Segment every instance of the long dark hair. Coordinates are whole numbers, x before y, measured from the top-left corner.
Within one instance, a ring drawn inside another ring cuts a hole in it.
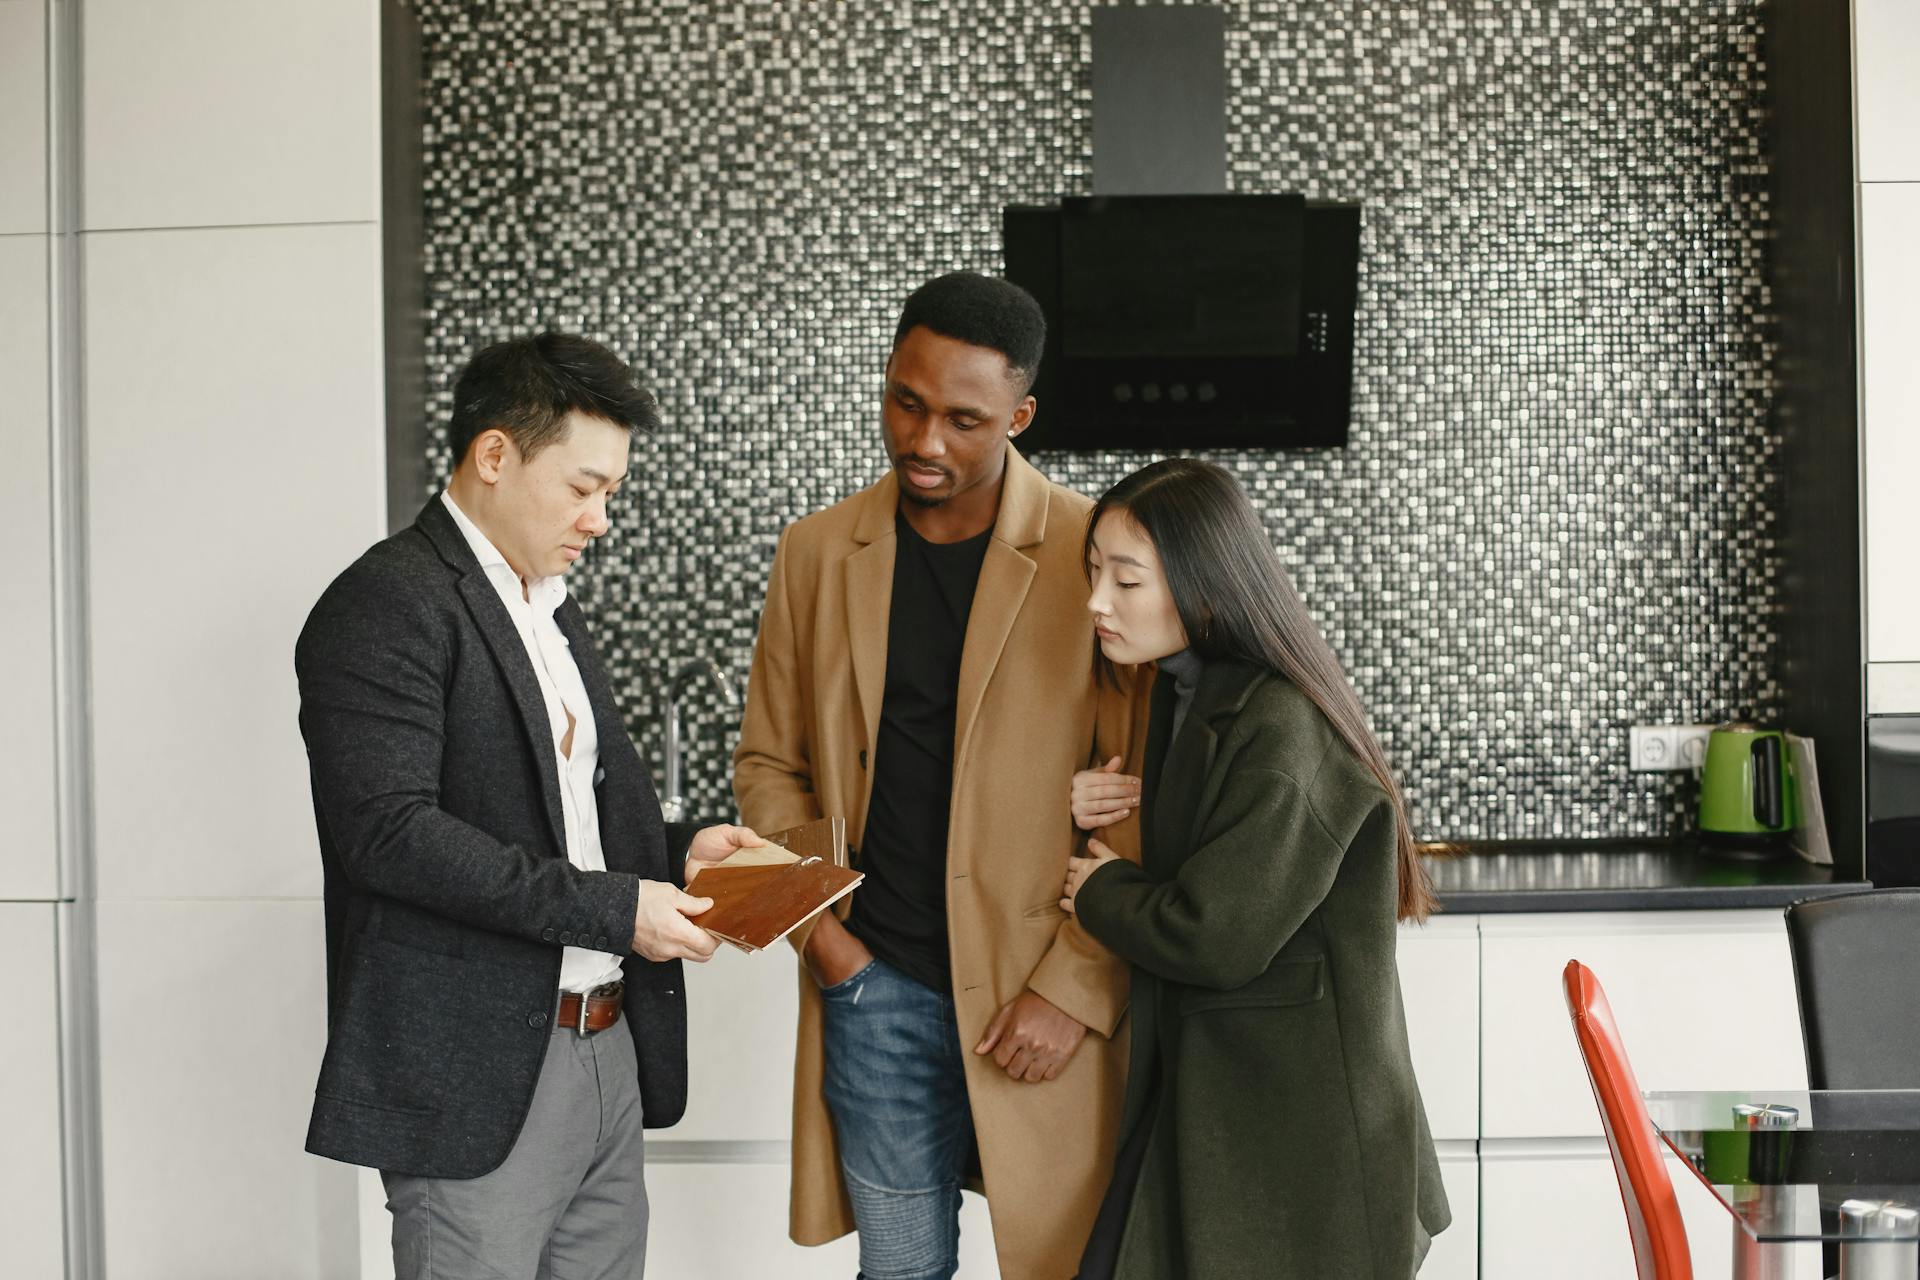
[[[1344,671],[1305,608],[1244,491],[1227,470],[1197,459],[1175,458],[1158,461],[1124,478],[1103,495],[1090,513],[1086,537],[1086,559],[1090,565],[1094,529],[1107,511],[1123,511],[1154,542],[1192,652],[1204,661],[1235,658],[1281,674],[1301,689],[1378,780],[1392,806],[1397,851],[1398,919],[1423,921],[1435,906],[1431,884],[1420,861],[1401,792]]]

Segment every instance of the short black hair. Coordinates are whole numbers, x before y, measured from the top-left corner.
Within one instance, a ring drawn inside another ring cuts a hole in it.
[[[1030,388],[1040,367],[1046,336],[1046,320],[1038,303],[1026,290],[1008,281],[966,270],[943,275],[917,288],[905,302],[894,336],[895,348],[911,329],[921,326],[948,338],[997,351],[1005,358],[1022,394]]]
[[[657,430],[661,424],[655,398],[639,384],[635,371],[601,344],[579,335],[548,332],[492,344],[473,356],[456,380],[448,437],[456,468],[482,433],[495,427],[507,434],[526,461],[565,436],[568,414],[579,412],[615,423],[636,435]]]

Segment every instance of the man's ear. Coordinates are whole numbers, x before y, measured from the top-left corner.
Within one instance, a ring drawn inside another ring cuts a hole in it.
[[[479,435],[471,447],[476,474],[481,481],[490,485],[498,483],[510,451],[517,459],[517,453],[506,433],[498,428],[490,428]]]
[[[1034,397],[1029,395],[1024,398],[1013,414],[1008,432],[1008,438],[1015,438],[1030,426],[1037,411],[1037,403]]]

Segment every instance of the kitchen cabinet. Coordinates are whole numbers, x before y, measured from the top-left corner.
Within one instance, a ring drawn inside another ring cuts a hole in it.
[[[1557,1280],[1613,1280],[1634,1274],[1634,1262],[1621,1193],[1604,1139],[1490,1140],[1481,1146],[1481,1280],[1532,1280],[1549,1274]],[[1686,1227],[1695,1276],[1723,1277],[1731,1273],[1733,1220],[1681,1161],[1670,1156],[1666,1163]],[[1815,1270],[1803,1274],[1817,1280],[1818,1249],[1811,1254]]]
[[[253,4],[216,0],[88,0],[81,13],[86,66],[81,114],[86,230],[374,221],[380,217],[379,4],[371,0],[308,0],[299,4]]]
[[[47,109],[47,36],[48,0],[0,0],[0,176],[0,235],[47,231],[48,122]]]
[[[1920,662],[1920,591],[1915,590],[1912,550],[1916,537],[1915,494],[1920,491],[1920,362],[1913,358],[1920,345],[1920,182],[1861,185],[1860,194],[1863,448],[1864,452],[1867,656],[1874,664]]]
[[[292,674],[293,643],[326,584],[382,535],[384,521],[380,237],[370,224],[133,232],[89,237],[85,292],[90,618],[97,887],[102,898],[318,898],[321,880],[305,753],[296,731],[298,693]],[[195,568],[183,576],[174,561],[188,548]]]
[[[355,1169],[303,1153],[315,1079],[324,1046],[326,997],[322,905],[316,900],[283,901],[102,901],[97,907],[104,1269],[115,1280],[335,1280],[358,1271]],[[7,1275],[59,1274],[7,1270]]]
[[[1488,1139],[1600,1137],[1601,1129],[1565,1004],[1561,977],[1567,960],[1577,958],[1595,972],[1605,990],[1640,1084],[1645,1089],[1804,1088],[1807,1083],[1795,988],[1780,910],[1488,915],[1480,918],[1483,982],[1481,1136]]]
[[[0,1145],[0,1255],[6,1275],[22,1277],[61,1276],[64,1264],[61,1111],[56,966],[56,907],[49,903],[0,903],[0,1025],[7,1029],[0,1041],[0,1129],[7,1137]]]
[[[1396,956],[1405,1007],[1411,1053],[1434,1139],[1474,1141],[1479,1135],[1480,1019],[1480,946],[1477,917],[1434,916],[1425,926],[1401,926]]]
[[[1401,930],[1398,955],[1412,1051],[1454,1216],[1421,1269],[1423,1280],[1613,1279],[1633,1271],[1625,1216],[1559,983],[1566,960],[1577,957],[1601,975],[1643,1088],[1805,1087],[1805,1068],[1782,914],[1772,909],[1448,914]],[[684,1124],[649,1138],[650,1271],[693,1279],[753,1274],[824,1278],[852,1273],[857,1247],[852,1240],[805,1250],[786,1241],[787,1137],[796,978],[792,957],[777,953],[750,957],[729,953],[689,970],[693,1098]],[[1669,1161],[1699,1275],[1728,1273],[1732,1222],[1678,1161]],[[962,1280],[987,1280],[996,1275],[985,1203],[970,1194],[963,1215]],[[388,1280],[384,1217],[376,1184],[364,1181],[360,1236],[365,1280]],[[720,1108],[716,1098],[738,1089],[755,1093],[743,1106]],[[708,1227],[717,1204],[727,1205],[729,1229],[717,1234]]]
[[[0,811],[7,815],[7,838],[0,842],[0,899],[52,899],[58,896],[55,813],[55,748],[49,402],[49,240],[39,235],[0,236],[0,383],[9,389],[5,419],[8,463],[0,472],[0,544],[8,548],[0,566],[0,669],[8,673],[8,732],[0,746]],[[0,24],[20,5],[0,0]],[[5,26],[0,25],[0,50],[4,50]]]
[[[1858,171],[1861,182],[1920,182],[1920,133],[1913,128],[1913,120],[1920,115],[1920,79],[1913,70],[1920,62],[1920,7],[1908,0],[1855,0],[1853,7],[1855,40],[1856,117],[1858,133]]]

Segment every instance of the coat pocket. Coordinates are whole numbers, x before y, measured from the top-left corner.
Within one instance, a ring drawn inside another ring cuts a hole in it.
[[[1182,1016],[1208,1010],[1219,1009],[1299,1006],[1317,1002],[1325,996],[1325,956],[1306,956],[1276,959],[1262,975],[1232,991],[1217,991],[1195,988],[1183,988],[1177,1001],[1178,1010]]]

